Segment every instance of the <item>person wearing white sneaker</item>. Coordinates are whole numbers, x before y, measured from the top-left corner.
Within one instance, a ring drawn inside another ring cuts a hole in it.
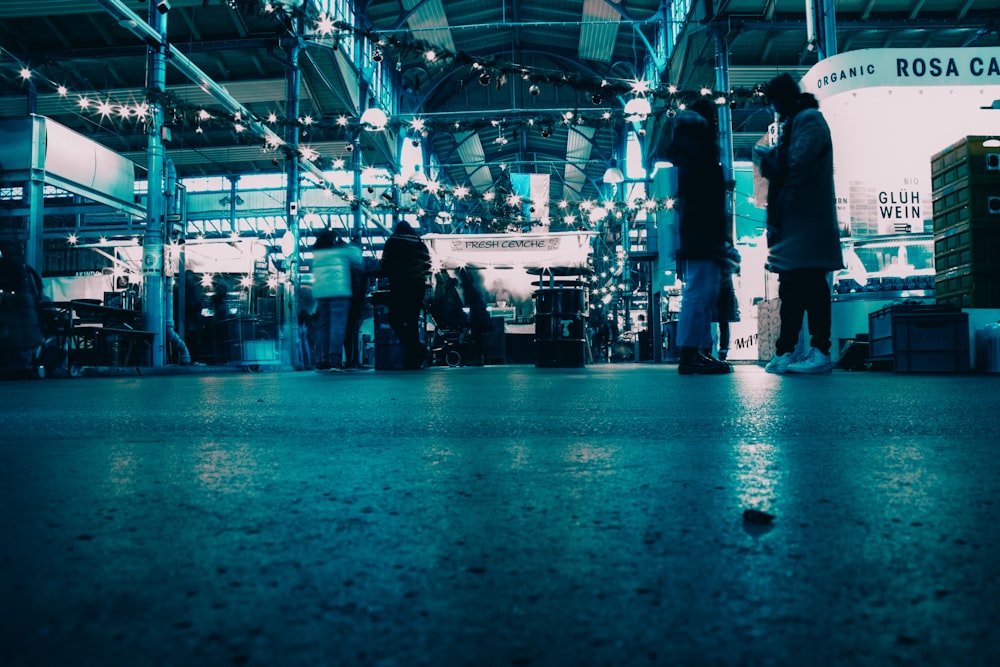
[[[782,122],[777,147],[754,149],[762,174],[768,181],[767,210],[768,269],[778,274],[780,309],[780,332],[775,344],[775,356],[765,369],[772,373],[825,373],[831,369],[829,353],[831,346],[831,273],[844,267],[837,216],[833,171],[833,145],[829,127],[819,109],[819,104],[814,95],[801,92],[795,80],[787,72],[774,78],[765,87],[765,94]],[[791,359],[806,316],[810,335],[807,341],[811,348],[801,360]]]
[[[784,353],[782,354],[776,354],[765,367],[766,372],[774,374],[783,374],[788,372],[789,367],[793,362],[793,357],[792,353]]]
[[[828,373],[832,371],[832,364],[830,356],[815,348],[810,348],[809,352],[804,355],[800,360],[792,362],[787,366],[787,373],[810,374],[817,374]]]

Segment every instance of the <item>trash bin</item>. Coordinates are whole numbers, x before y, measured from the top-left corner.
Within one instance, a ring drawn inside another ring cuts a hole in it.
[[[539,289],[535,293],[535,333],[536,367],[584,367],[586,362],[586,293],[584,288],[555,287]]]

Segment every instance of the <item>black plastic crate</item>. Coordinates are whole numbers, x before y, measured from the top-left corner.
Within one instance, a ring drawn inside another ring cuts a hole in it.
[[[967,314],[950,305],[931,305],[902,304],[887,307],[869,314],[869,354],[873,361],[891,360],[895,372],[966,372],[970,370],[970,338]]]

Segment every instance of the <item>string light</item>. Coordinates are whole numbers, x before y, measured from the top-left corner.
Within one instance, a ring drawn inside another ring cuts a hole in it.
[[[110,99],[93,101],[83,94],[75,100],[80,112],[93,112],[104,118],[115,116],[123,121],[134,119],[145,121],[149,115],[150,101],[164,107],[174,122],[184,123],[189,119],[197,122],[196,133],[203,133],[201,123],[228,124],[239,134],[249,129],[240,114],[213,113],[203,107],[185,102],[172,93],[150,93],[149,100],[138,103],[118,103]],[[392,122],[394,130],[406,122],[414,132],[426,135],[429,129],[477,130],[487,124],[496,125],[496,121],[480,120],[435,122],[420,118],[401,118]],[[532,70],[519,66],[515,72],[520,78],[530,81],[529,93],[540,94],[540,82],[568,85],[582,89],[590,84],[581,79],[568,77],[562,73],[557,77],[540,70]],[[662,97],[664,92],[677,98],[670,103],[681,109],[685,104],[684,99],[693,99],[692,93],[680,94],[676,86],[670,85],[660,90],[653,89],[648,81],[636,80],[626,86],[646,106],[650,99]],[[634,120],[628,114],[604,110],[597,116],[568,112],[558,116],[562,124],[610,122]],[[621,218],[620,205],[634,210],[638,205],[647,210],[672,207],[672,200],[638,199],[607,209],[609,213]],[[541,115],[536,118],[525,118],[510,122],[515,131],[520,126],[530,127],[541,126],[542,136],[551,136],[553,120]],[[456,199],[478,198],[486,202],[493,202],[497,195],[491,191],[478,195],[464,186],[456,186],[451,193]],[[591,92],[591,101],[597,104],[603,101],[602,91],[622,92],[622,83],[601,79],[599,92]],[[486,64],[475,62],[472,70],[480,70],[480,81],[484,86],[494,81]],[[274,151],[286,145],[275,134],[264,136],[264,149]],[[434,62],[452,57],[444,52],[431,48],[424,51],[424,55]],[[346,115],[340,115],[333,121],[324,121],[347,130],[354,124]],[[498,85],[506,82],[506,66],[490,61],[490,68],[496,68]],[[266,116],[269,124],[291,124],[272,111]],[[306,147],[301,151],[305,160],[316,161],[320,156],[313,149]],[[422,189],[436,197],[441,185],[434,180]],[[68,97],[70,91],[64,86],[49,82],[61,97]],[[751,94],[757,104],[762,103],[763,97],[760,86],[755,86]],[[346,29],[341,25],[321,23],[320,30]],[[379,63],[384,56],[384,50],[377,46],[372,58]],[[26,80],[34,74],[28,67],[20,67],[20,75]],[[327,193],[335,192],[344,199],[353,198],[353,193],[346,194],[328,187]],[[300,120],[303,125],[312,125],[317,122],[309,115]],[[525,204],[520,199],[511,197],[506,202],[511,206]],[[334,168],[344,169],[344,161],[339,158],[333,161]],[[567,224],[575,224],[577,216],[570,214],[565,217]],[[497,143],[507,143],[502,128]],[[568,212],[569,202],[558,202],[561,209]],[[727,102],[723,95],[715,100],[720,104]],[[711,95],[711,89],[704,88],[699,93]],[[397,42],[389,40],[384,45],[399,46]],[[346,149],[353,149],[353,144],[348,143]]]

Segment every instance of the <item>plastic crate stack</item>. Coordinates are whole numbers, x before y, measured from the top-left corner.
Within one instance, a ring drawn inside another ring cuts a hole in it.
[[[931,165],[935,250],[935,286],[937,302],[965,308],[1000,308],[1000,148],[988,148],[983,145],[988,137],[968,136],[933,156]]]

